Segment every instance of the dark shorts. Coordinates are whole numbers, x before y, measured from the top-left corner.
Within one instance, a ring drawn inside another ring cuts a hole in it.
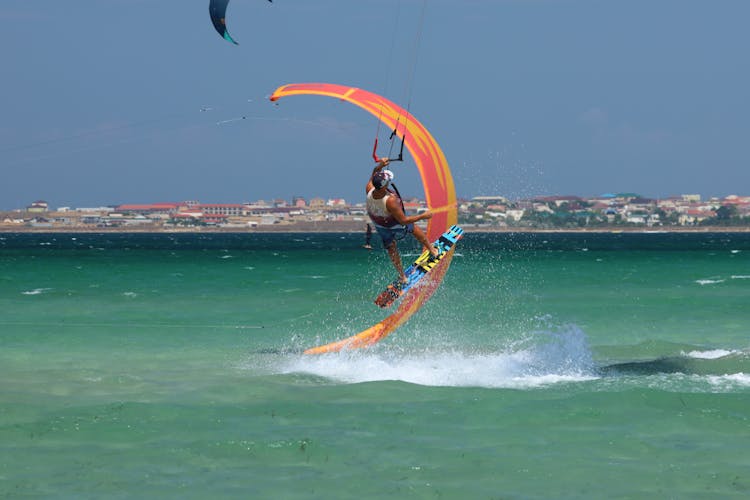
[[[375,225],[375,228],[382,239],[384,248],[388,247],[396,240],[402,239],[409,233],[413,233],[414,225],[412,224],[407,224],[406,226],[398,225],[389,228]]]

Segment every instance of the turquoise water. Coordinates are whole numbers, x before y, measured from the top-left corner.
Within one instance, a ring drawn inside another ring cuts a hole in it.
[[[466,234],[441,289],[409,323],[372,349],[314,357],[300,354],[301,349],[355,334],[385,316],[371,301],[393,274],[384,252],[361,249],[362,235],[300,234],[273,235],[60,235],[0,234],[0,497],[118,498],[747,498],[750,484],[750,234]],[[402,242],[402,253],[415,256],[417,249]]]

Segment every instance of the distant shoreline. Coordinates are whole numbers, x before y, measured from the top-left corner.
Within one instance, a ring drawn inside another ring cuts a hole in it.
[[[208,234],[245,233],[249,234],[284,233],[337,233],[364,234],[364,224],[360,223],[355,224],[348,222],[330,222],[318,224],[280,225],[249,228],[232,227],[228,228],[215,227],[165,228],[143,227],[34,227],[0,226],[0,234],[26,233],[35,234],[189,234]],[[545,229],[537,228],[480,226],[467,224],[462,226],[467,232],[484,233],[569,233],[589,234],[645,233],[745,233],[750,232],[750,227],[720,226],[677,227],[673,226],[647,227],[622,227],[574,228],[553,228]]]

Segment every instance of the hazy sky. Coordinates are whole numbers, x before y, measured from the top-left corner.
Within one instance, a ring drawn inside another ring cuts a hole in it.
[[[513,198],[552,194],[594,195],[631,190],[653,198],[693,192],[707,197],[750,193],[750,3],[746,0],[310,0],[231,0],[226,19],[238,47],[221,39],[210,24],[207,0],[27,0],[0,4],[1,87],[0,132],[0,209],[20,208],[42,198],[55,207],[167,201],[237,202],[295,196],[341,197],[359,202],[373,162],[370,156],[378,122],[372,116],[349,104],[321,97],[292,97],[275,106],[266,99],[278,85],[296,82],[327,82],[357,86],[383,95],[406,107],[433,133],[449,160],[459,197],[499,194]],[[413,162],[393,167],[403,195],[424,196]]]

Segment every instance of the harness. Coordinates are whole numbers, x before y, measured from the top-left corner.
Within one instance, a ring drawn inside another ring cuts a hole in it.
[[[407,231],[401,230],[407,227],[399,223],[390,214],[384,217],[379,216],[368,211],[368,214],[377,227],[393,230],[394,234],[396,240],[401,240],[405,238]],[[396,196],[398,199],[403,213],[405,210],[403,200],[396,186],[392,182],[386,189],[388,194],[383,198],[376,200],[377,201],[383,200],[389,196]],[[389,226],[385,224],[391,219],[394,223]],[[386,203],[384,201],[383,204],[384,209],[387,213]],[[371,196],[372,191],[368,194]]]

